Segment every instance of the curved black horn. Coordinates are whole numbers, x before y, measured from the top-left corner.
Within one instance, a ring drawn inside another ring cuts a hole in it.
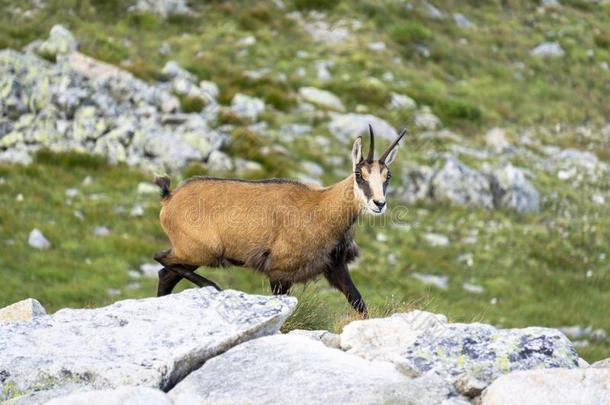
[[[367,160],[369,163],[373,161],[374,157],[374,135],[373,131],[372,126],[370,123],[369,126],[370,141],[369,150],[367,158]]]
[[[396,140],[388,147],[382,155],[379,160],[383,164],[385,160],[390,151],[396,146],[405,134],[407,134],[407,130],[405,127],[398,136]]]

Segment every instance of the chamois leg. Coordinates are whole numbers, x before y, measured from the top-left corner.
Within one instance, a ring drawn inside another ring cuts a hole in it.
[[[292,282],[288,281],[270,280],[270,285],[273,295],[283,295],[288,294],[289,291],[292,286]]]
[[[337,263],[334,267],[324,272],[324,276],[332,286],[342,292],[346,297],[348,301],[356,311],[358,311],[364,318],[368,318],[368,313],[366,305],[360,293],[350,277],[346,263]]]
[[[204,277],[199,275],[194,272],[198,266],[180,264],[178,263],[172,263],[171,253],[171,249],[159,252],[154,255],[154,259],[166,267],[159,271],[159,280],[157,296],[169,295],[178,282],[183,278],[185,278],[200,287],[210,286],[214,288],[218,291],[222,289],[214,282]]]

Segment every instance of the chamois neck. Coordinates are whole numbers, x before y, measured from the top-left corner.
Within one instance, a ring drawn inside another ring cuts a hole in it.
[[[344,225],[347,229],[356,220],[362,211],[362,208],[355,197],[354,190],[354,179],[353,174],[326,189],[324,201],[325,209],[329,216],[329,220],[338,225]]]

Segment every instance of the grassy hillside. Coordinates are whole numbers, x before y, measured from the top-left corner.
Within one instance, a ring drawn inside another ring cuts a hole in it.
[[[433,18],[423,2],[298,0],[278,2],[191,1],[197,16],[162,19],[153,15],[126,13],[126,1],[50,0],[40,9],[27,2],[0,0],[0,48],[21,48],[33,40],[46,37],[51,26],[61,22],[79,38],[81,52],[122,67],[147,80],[164,80],[161,70],[167,60],[175,60],[200,78],[213,81],[220,86],[220,102],[227,104],[237,91],[259,97],[272,107],[261,116],[268,126],[264,134],[245,129],[245,123],[234,122],[236,139],[226,152],[262,162],[267,170],[262,176],[293,173],[285,167],[308,159],[323,166],[325,183],[336,182],[349,167],[349,147],[332,138],[322,118],[298,110],[297,89],[302,86],[314,86],[335,92],[350,111],[369,111],[396,126],[413,126],[411,111],[387,109],[392,92],[407,94],[439,116],[447,127],[462,135],[465,146],[480,149],[484,132],[494,126],[504,126],[515,140],[526,133],[542,145],[589,150],[606,163],[610,159],[609,138],[600,131],[610,112],[606,99],[610,82],[610,7],[577,0],[564,0],[559,8],[541,8],[536,1],[435,1],[443,17]],[[577,182],[559,179],[539,146],[530,147],[527,154],[514,154],[508,160],[530,170],[543,197],[541,213],[527,215],[438,205],[392,206],[385,223],[367,218],[360,224],[357,239],[363,255],[353,268],[353,277],[376,314],[411,306],[441,312],[458,321],[483,321],[506,327],[584,325],[610,332],[610,222],[607,205],[592,202],[591,195],[610,193],[608,177],[585,176]],[[30,167],[0,164],[0,306],[34,295],[51,311],[67,306],[99,306],[121,298],[154,295],[156,280],[130,273],[168,244],[158,225],[158,195],[137,193],[138,183],[150,180],[151,174],[123,166],[110,166],[95,158],[79,155],[40,153]],[[321,281],[297,290],[303,305],[288,327],[336,328],[353,314],[342,296]],[[406,161],[437,165],[442,153],[451,150],[451,142],[438,138],[424,140],[415,135],[401,151],[393,182],[399,183]],[[222,286],[253,292],[270,292],[264,278],[243,269],[200,270]],[[319,12],[332,27],[347,29],[347,37],[338,43],[316,42],[304,27],[319,19]],[[280,128],[287,123],[306,123],[329,142],[323,154],[312,138],[284,139]],[[546,40],[559,42],[566,56],[548,59],[531,56],[530,50]],[[610,356],[610,341],[592,341],[578,352],[589,361]],[[288,150],[283,160],[268,162],[256,152],[262,145],[279,144]],[[36,226],[53,244],[49,250],[36,250],[27,245],[28,234]],[[449,277],[447,289],[431,287],[411,277],[414,272]],[[448,246],[431,246],[423,236],[429,232],[448,236]],[[505,159],[491,157],[485,161],[462,155],[462,160],[475,167]],[[465,15],[474,26],[465,29],[454,23],[454,13]],[[320,61],[327,63],[332,76],[326,81],[316,73]],[[480,294],[464,290],[464,282],[484,287]],[[107,226],[111,232],[105,236],[94,235],[96,227]],[[257,39],[251,46],[239,45],[239,41],[251,35]],[[132,216],[133,205],[143,205],[143,216]],[[202,167],[192,166],[181,177],[202,172]],[[385,49],[371,50],[370,43],[384,42]],[[401,218],[391,225],[392,214]],[[585,125],[589,132],[575,130]]]

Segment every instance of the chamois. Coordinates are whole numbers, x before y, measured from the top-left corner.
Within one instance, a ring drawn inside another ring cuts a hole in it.
[[[323,274],[331,285],[342,292],[353,307],[363,316],[367,316],[366,305],[349,274],[347,265],[357,257],[358,249],[354,239],[355,221],[364,212],[379,216],[386,211],[386,191],[391,175],[388,166],[395,160],[400,140],[408,132],[404,129],[378,160],[374,160],[374,129],[369,124],[370,146],[366,160],[362,152],[362,137],[357,137],[352,148],[352,173],[345,179],[329,187],[319,187],[285,179],[251,180],[224,179],[198,176],[188,179],[171,193],[169,176],[157,177],[154,182],[161,188],[162,204],[160,222],[171,243],[171,249],[154,254],[154,258],[165,267],[159,271],[158,297],[169,294],[182,277],[200,286],[210,286],[220,290],[217,284],[193,272],[200,266],[243,266],[262,272],[269,278],[272,294],[287,294],[293,283],[306,282]]]

